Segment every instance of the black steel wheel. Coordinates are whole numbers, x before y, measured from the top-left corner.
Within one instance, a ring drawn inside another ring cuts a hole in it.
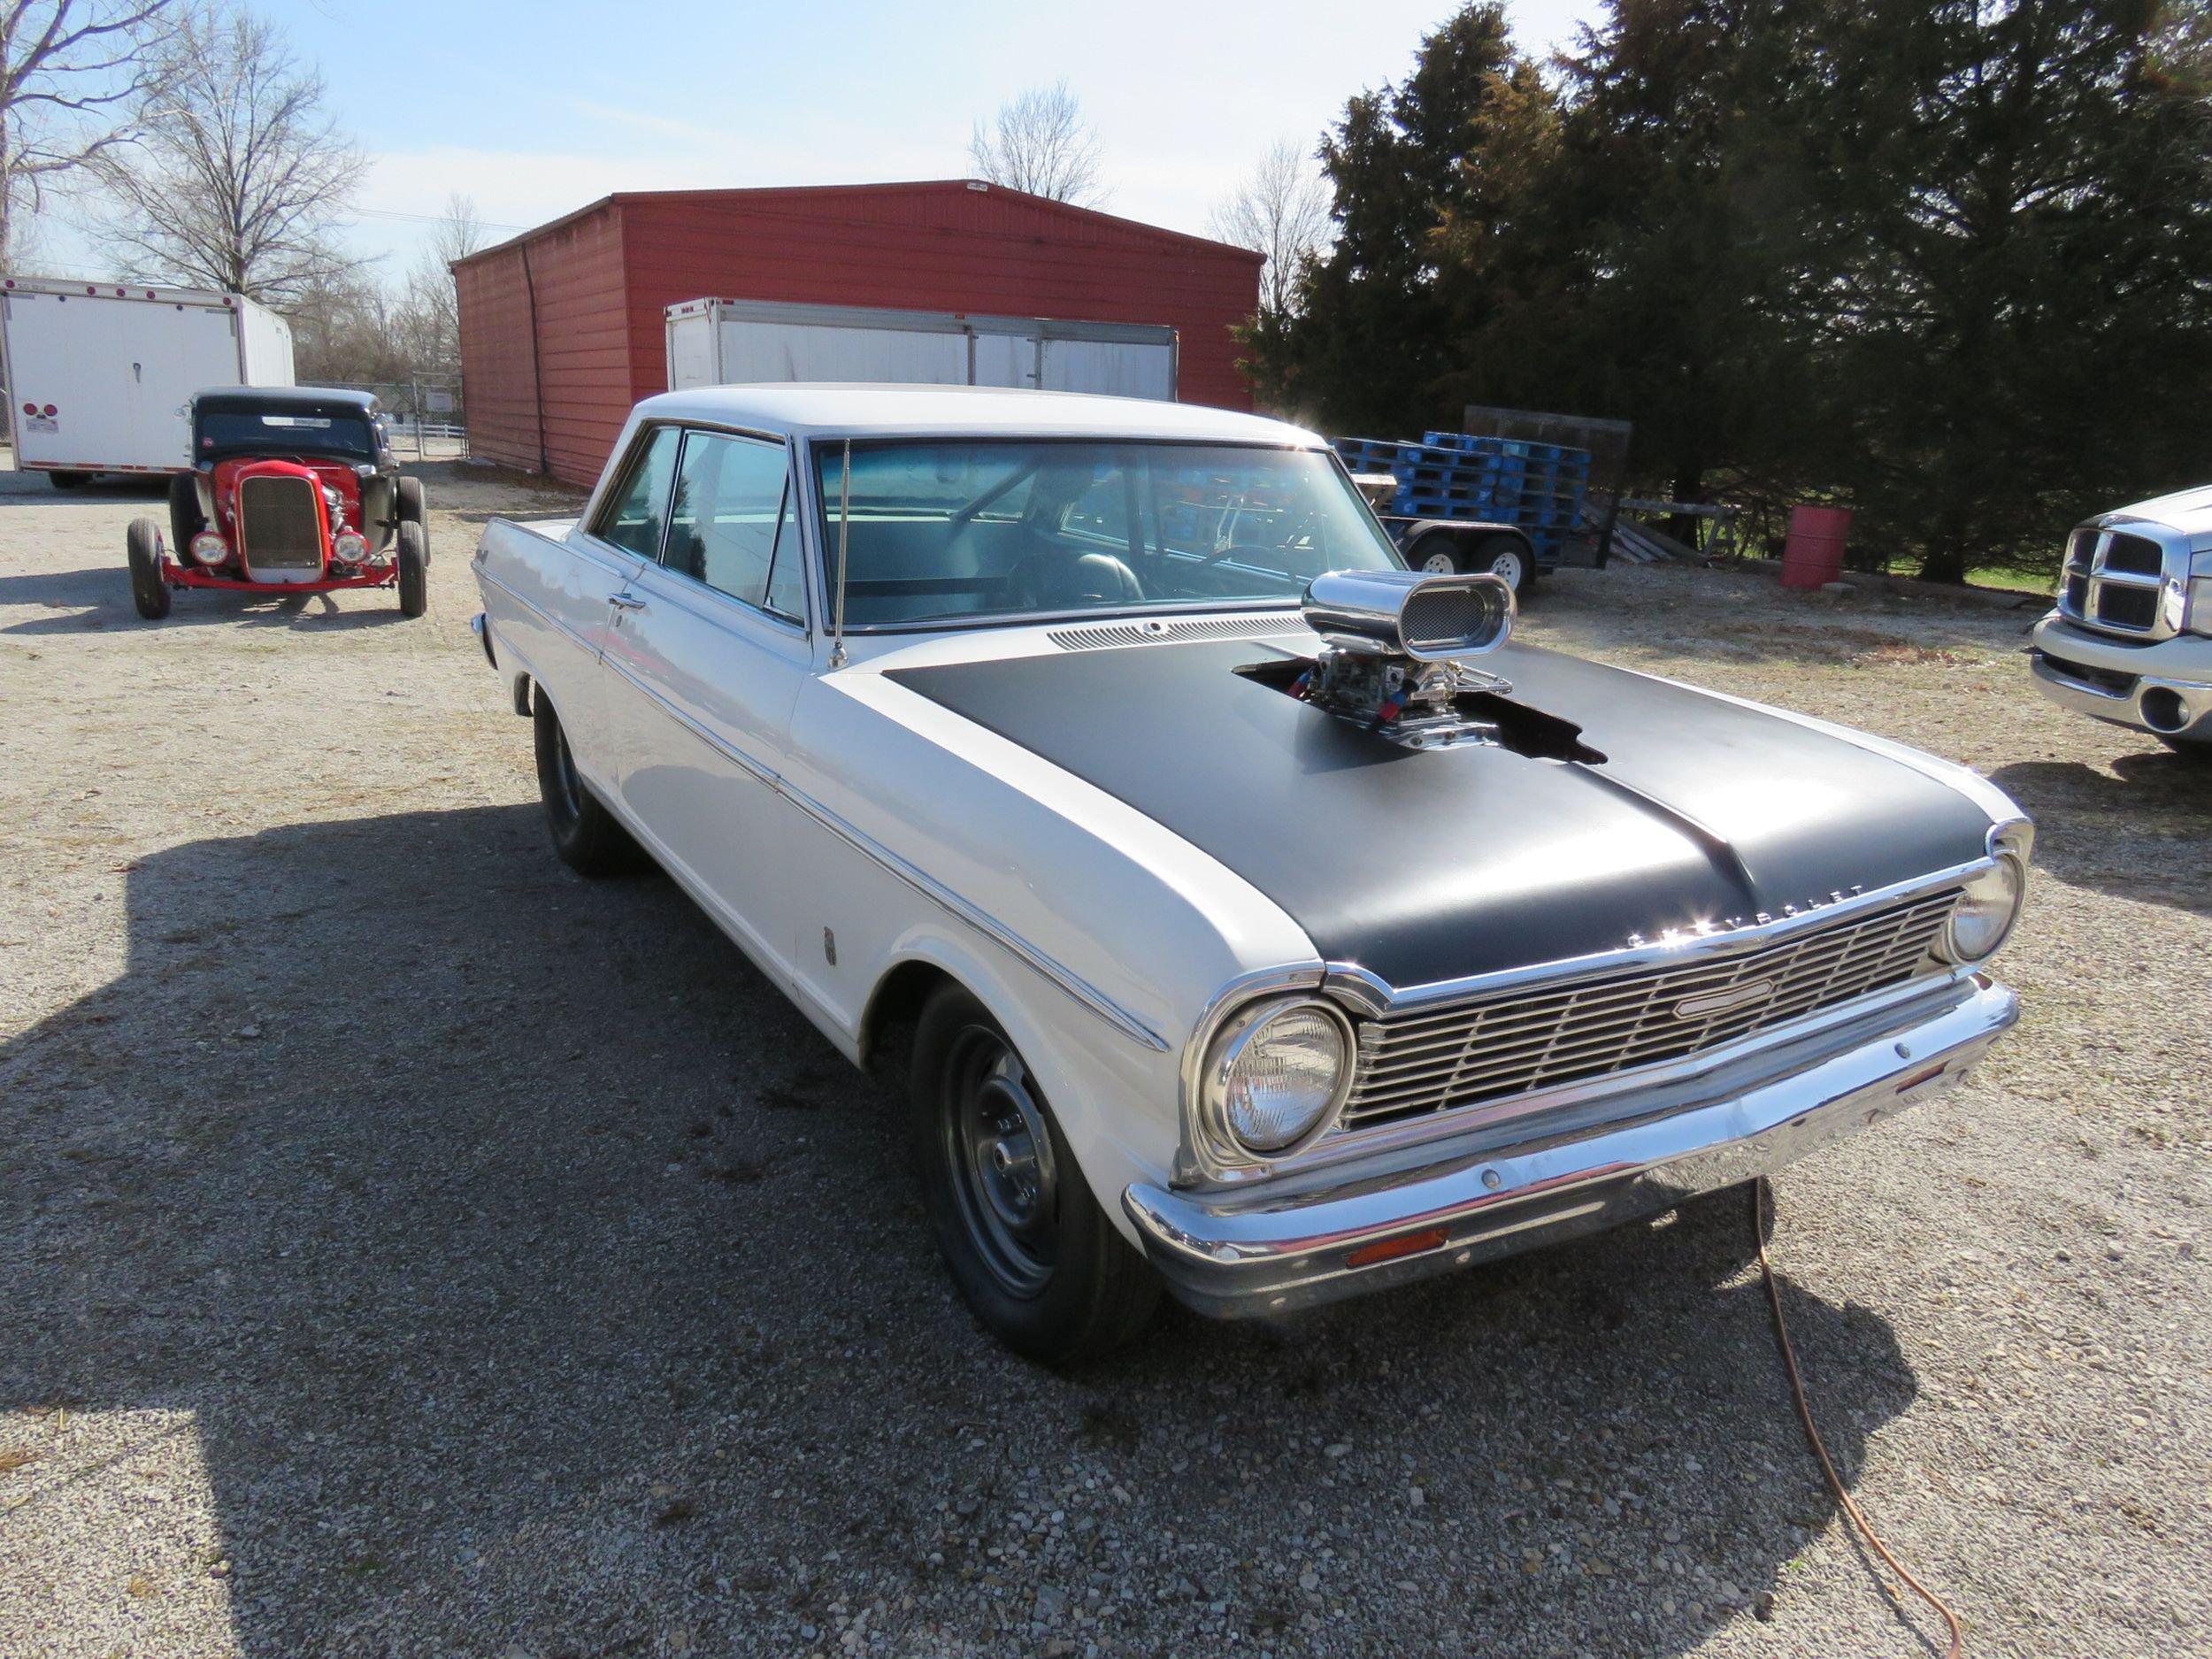
[[[535,697],[533,713],[536,765],[549,833],[557,856],[578,872],[592,879],[634,872],[648,862],[634,841],[595,795],[576,768],[565,730],[552,705],[541,690]]]
[[[941,1251],[965,1301],[1001,1340],[1026,1356],[1050,1363],[1071,1363],[1123,1344],[1141,1332],[1156,1306],[1159,1286],[1152,1270],[1115,1229],[1083,1177],[1032,1073],[1003,1029],[972,994],[948,984],[926,1006],[916,1033],[910,1094],[925,1196]]]
[[[170,613],[172,593],[162,577],[160,530],[155,519],[142,518],[133,521],[127,531],[127,553],[134,606],[142,618],[150,620],[163,619]]]
[[[179,562],[188,557],[191,541],[205,522],[202,514],[196,480],[194,473],[188,472],[171,474],[168,491],[171,545]]]
[[[403,615],[411,618],[422,617],[426,611],[428,600],[427,588],[428,552],[419,526],[403,521],[398,529],[396,559],[399,603]]]

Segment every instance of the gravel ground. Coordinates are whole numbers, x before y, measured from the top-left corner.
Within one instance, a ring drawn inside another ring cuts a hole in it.
[[[433,614],[404,624],[390,595],[272,603],[184,595],[166,624],[141,624],[127,602],[122,527],[155,501],[0,482],[0,1655],[709,1654],[1881,1655],[1930,1651],[1842,1528],[1794,1424],[1739,1212],[1631,1229],[1274,1328],[1168,1317],[1141,1349],[1074,1379],[1031,1369],[978,1333],[926,1244],[895,1116],[664,879],[584,885],[551,858],[539,825],[526,740],[469,638],[466,550],[485,514],[564,504],[479,470],[433,466]],[[1893,733],[1986,770],[2041,820],[2035,896],[2007,966],[2031,1012],[1968,1088],[1780,1179],[1776,1256],[1822,1424],[1855,1494],[1966,1620],[1970,1654],[2137,1655],[2205,1652],[2212,1575],[2205,1083],[2212,1070],[2212,772],[2043,704],[2016,654],[2030,614],[1901,600],[1789,600],[1760,577],[1631,570],[1565,573],[1530,610],[1529,635]]]

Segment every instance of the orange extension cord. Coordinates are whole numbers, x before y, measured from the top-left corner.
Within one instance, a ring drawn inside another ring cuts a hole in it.
[[[1842,1509],[1872,1550],[1924,1601],[1941,1617],[1949,1631],[1946,1659],[1958,1659],[1963,1648],[1961,1622],[1949,1607],[1900,1563],[1847,1490],[1822,1440],[1813,1417],[1801,1370],[1789,1335],[1774,1271],[1765,1246],[1766,1219],[1773,1203],[1770,1186],[1763,1177],[1754,1184],[1752,1211],[1755,1240],[1774,1327],[1804,1432]]]

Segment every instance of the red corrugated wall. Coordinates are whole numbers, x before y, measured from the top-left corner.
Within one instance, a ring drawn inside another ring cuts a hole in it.
[[[529,329],[519,250],[527,246],[536,288],[548,459],[556,475],[583,484],[595,480],[631,403],[665,388],[664,312],[666,305],[703,296],[1167,325],[1178,328],[1181,399],[1246,410],[1252,402],[1229,330],[1256,308],[1259,258],[1245,250],[995,188],[981,191],[954,182],[618,196],[457,266],[472,444],[478,453],[519,466],[538,466],[535,408],[528,361]]]

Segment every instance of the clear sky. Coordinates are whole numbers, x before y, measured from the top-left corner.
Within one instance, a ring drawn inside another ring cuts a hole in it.
[[[374,158],[350,239],[396,273],[413,258],[423,227],[402,215],[436,215],[451,190],[472,196],[481,217],[501,227],[529,227],[614,190],[964,177],[972,125],[1026,88],[1065,79],[1099,133],[1109,211],[1192,232],[1279,137],[1310,144],[1353,93],[1402,76],[1420,36],[1454,9],[1448,0],[1126,0],[1069,6],[1041,0],[939,0],[937,4],[538,1],[531,5],[457,0],[262,0],[257,9],[284,26],[300,56],[322,66],[333,110]],[[1565,43],[1597,0],[1509,0],[1517,35],[1530,50]],[[97,246],[57,226],[43,233],[50,264],[103,266]]]

